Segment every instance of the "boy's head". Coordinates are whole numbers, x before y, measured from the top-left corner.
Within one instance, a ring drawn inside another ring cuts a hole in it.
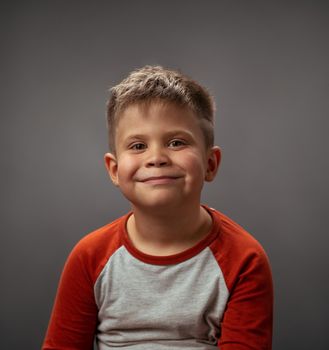
[[[200,196],[204,181],[213,181],[220,163],[221,153],[219,148],[213,145],[213,125],[214,105],[211,97],[200,85],[179,73],[159,67],[147,66],[139,70],[133,72],[122,82],[112,89],[112,95],[108,105],[108,112],[111,153],[105,153],[105,163],[112,182],[116,185],[135,208],[141,208],[149,210],[181,208],[185,206],[195,207],[200,205]]]
[[[115,140],[116,136],[116,129],[120,116],[127,107],[134,104],[147,103],[160,100],[164,102],[172,103],[182,107],[186,107],[193,111],[198,118],[199,122],[204,138],[206,148],[211,148],[214,144],[214,113],[215,109],[214,102],[207,90],[191,79],[177,71],[166,69],[160,66],[146,66],[130,73],[128,77],[110,90],[112,94],[108,102],[107,111],[107,119],[109,134],[109,143],[110,151],[115,154],[116,152]]]

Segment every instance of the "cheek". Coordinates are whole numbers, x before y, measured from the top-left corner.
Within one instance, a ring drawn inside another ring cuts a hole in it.
[[[121,156],[118,162],[118,177],[122,179],[128,179],[132,176],[134,175],[138,168],[138,163],[137,159],[132,158],[128,156]]]
[[[184,160],[184,164],[185,168],[189,171],[190,175],[194,177],[195,178],[202,178],[203,180],[206,171],[206,167],[204,159],[201,154],[197,154],[193,153],[187,155]]]

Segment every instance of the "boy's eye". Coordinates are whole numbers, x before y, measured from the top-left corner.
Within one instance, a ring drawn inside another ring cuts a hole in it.
[[[173,140],[169,142],[169,147],[178,147],[182,146],[186,144],[184,141],[180,140]]]
[[[132,145],[131,144],[130,149],[135,150],[142,150],[146,148],[146,145],[142,143],[136,143]]]

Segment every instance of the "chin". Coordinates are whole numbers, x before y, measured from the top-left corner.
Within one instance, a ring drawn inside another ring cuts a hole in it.
[[[134,206],[139,208],[143,208],[143,210],[151,211],[164,210],[168,210],[172,208],[176,208],[177,206],[181,206],[183,201],[180,199],[179,201],[177,198],[173,198],[172,196],[165,198],[163,196],[161,199],[159,195],[158,198],[154,198],[154,199],[149,198],[146,200],[140,201],[136,201],[132,202]]]
[[[162,200],[159,200],[155,201],[149,201],[136,204],[140,207],[143,207],[148,209],[149,210],[155,210],[160,209],[171,208],[177,205],[178,204],[172,201],[173,200],[168,201]]]

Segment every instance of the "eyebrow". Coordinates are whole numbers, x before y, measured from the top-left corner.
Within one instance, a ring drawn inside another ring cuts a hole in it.
[[[181,136],[186,137],[193,139],[195,138],[191,132],[179,129],[178,130],[174,130],[166,132],[163,136],[165,138],[169,138],[177,136]],[[128,135],[125,139],[125,141],[135,140],[136,139],[143,139],[148,138],[148,135],[144,134],[130,134],[132,135]]]

